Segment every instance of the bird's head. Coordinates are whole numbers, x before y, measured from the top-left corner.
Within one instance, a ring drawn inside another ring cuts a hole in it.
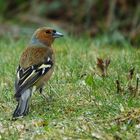
[[[38,29],[34,32],[34,33],[31,40],[31,43],[35,44],[36,43],[43,43],[45,45],[50,46],[53,42],[55,38],[63,37],[63,34],[59,32],[58,32],[55,30],[51,28],[46,27],[42,27]]]

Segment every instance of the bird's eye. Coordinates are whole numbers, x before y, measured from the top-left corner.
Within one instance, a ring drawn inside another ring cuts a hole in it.
[[[48,34],[52,33],[48,30],[45,32]]]

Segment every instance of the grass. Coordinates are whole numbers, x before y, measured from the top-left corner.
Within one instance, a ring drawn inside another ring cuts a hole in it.
[[[132,85],[135,86],[135,75],[140,72],[140,50],[129,46],[124,48],[119,46],[108,45],[97,47],[92,40],[84,39],[75,39],[66,37],[66,38],[55,41],[54,46],[56,54],[56,60],[55,71],[51,79],[46,86],[45,91],[49,98],[47,102],[37,92],[33,95],[30,107],[30,111],[29,115],[16,121],[11,121],[12,113],[16,106],[16,102],[13,97],[14,93],[14,86],[15,72],[18,62],[20,54],[26,45],[28,41],[27,39],[23,39],[15,41],[13,40],[1,39],[0,44],[0,118],[0,139],[8,140],[11,139],[55,139],[59,140],[64,139],[81,139],[88,140],[92,139],[111,140],[140,139],[140,96],[133,97],[133,92],[128,90],[126,84],[127,86],[128,81],[126,77],[130,68],[135,67],[135,73],[132,81]],[[97,57],[106,58],[110,58],[111,62],[108,69],[108,76],[103,78],[96,67],[96,61]],[[126,90],[119,93],[115,92],[117,91],[115,82],[118,78],[125,89]]]

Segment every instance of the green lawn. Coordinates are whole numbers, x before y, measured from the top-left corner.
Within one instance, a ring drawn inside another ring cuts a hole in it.
[[[33,139],[70,140],[75,140],[79,139],[88,140],[92,139],[111,140],[125,140],[140,139],[140,98],[138,90],[135,96],[135,92],[130,88],[130,84],[135,87],[136,80],[136,76],[140,71],[140,50],[135,48],[124,46],[121,47],[116,45],[112,46],[113,45],[96,46],[93,40],[81,39],[71,39],[67,37],[55,41],[54,46],[56,54],[56,59],[55,72],[46,86],[45,92],[48,96],[48,102],[37,92],[33,95],[30,107],[29,115],[16,121],[11,120],[12,113],[15,108],[17,103],[13,97],[14,93],[14,83],[16,67],[17,67],[20,54],[29,41],[26,39],[22,39],[17,41],[4,39],[1,39],[0,44],[0,139],[4,140],[29,139]],[[96,66],[97,56],[104,59],[108,58],[112,60],[108,68],[108,76],[102,77],[100,72]],[[135,67],[134,75],[131,81],[128,80],[128,71],[133,67]],[[116,83],[117,78],[122,85],[123,90],[118,93],[117,94]]]

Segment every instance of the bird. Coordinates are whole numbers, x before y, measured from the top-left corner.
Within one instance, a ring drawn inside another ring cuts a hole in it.
[[[54,70],[55,57],[52,45],[55,39],[61,37],[63,37],[63,34],[50,27],[39,27],[33,34],[29,43],[21,55],[16,73],[15,86],[15,92],[14,97],[15,97],[17,102],[18,102],[13,114],[13,118],[17,118],[26,116],[29,112],[29,102],[32,95],[36,90],[39,90],[41,94],[46,83],[50,78]]]

